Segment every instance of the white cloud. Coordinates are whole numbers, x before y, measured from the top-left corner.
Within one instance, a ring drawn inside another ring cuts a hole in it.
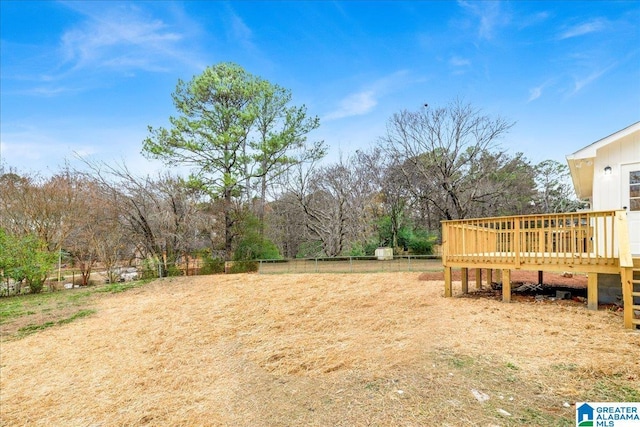
[[[61,145],[57,140],[46,133],[32,126],[8,131],[4,128],[1,137],[0,148],[3,165],[13,168],[17,168],[20,171],[41,171],[47,168],[47,165],[52,165],[56,164],[61,167],[64,163],[64,155],[60,152],[65,151]]]
[[[607,67],[602,69],[597,70],[588,75],[588,76],[577,79],[575,79],[574,84],[574,88],[570,95],[570,96],[576,94],[587,86],[591,84],[596,81],[609,71],[617,66],[617,63],[613,63]]]
[[[393,91],[397,88],[406,85],[408,81],[408,73],[405,69],[379,79],[361,90],[350,94],[343,98],[336,109],[330,112],[323,117],[324,122],[348,117],[364,115],[372,111],[378,104],[378,100],[382,97]]]
[[[241,14],[237,13],[234,9],[231,4],[226,4],[227,11],[224,15],[224,23],[226,30],[226,39],[225,43],[227,47],[235,51],[241,52],[250,57],[252,62],[256,64],[260,64],[263,69],[270,69],[275,66],[267,52],[262,50],[262,43],[265,40],[258,40],[251,26],[249,26]]]
[[[570,97],[576,94],[602,77],[611,70],[619,65],[619,62],[615,62],[606,67],[593,70],[596,67],[588,67],[592,69],[587,75],[576,76],[576,72],[572,78],[573,84],[571,88],[563,90],[565,97]],[[538,86],[533,87],[529,89],[529,97],[527,102],[531,102],[539,99],[547,88],[554,85],[559,82],[559,77],[555,78],[551,78]]]
[[[449,64],[453,69],[452,73],[455,75],[460,75],[465,73],[470,69],[471,65],[471,61],[468,59],[456,56],[454,56],[449,59]]]
[[[253,41],[253,32],[239,16],[235,13],[231,11],[231,17],[230,21],[231,25],[231,34],[234,40],[238,41],[245,49],[251,50],[255,50],[255,45]]]
[[[324,118],[324,120],[332,120],[354,116],[363,115],[371,111],[378,104],[376,94],[371,90],[367,90],[365,91],[351,94],[342,100],[338,109],[328,114]]]
[[[536,87],[530,89],[529,91],[530,95],[528,101],[529,102],[530,102],[539,98],[542,95],[543,85]]]
[[[555,79],[551,78],[553,79],[549,79],[538,86],[529,89],[529,97],[527,101],[527,102],[531,102],[541,97],[543,93],[543,92],[546,88],[554,83]]]
[[[78,26],[65,32],[61,39],[61,50],[66,62],[72,64],[72,68],[79,69],[108,67],[114,69],[141,69],[151,71],[157,71],[162,68],[158,65],[169,58],[178,59],[183,59],[178,46],[179,42],[183,39],[183,35],[168,28],[168,24],[156,19],[147,19],[131,10],[123,13],[119,9],[107,12],[103,17],[86,16],[88,19]]]
[[[77,90],[77,89],[65,86],[53,86],[49,87],[45,86],[37,86],[39,87],[34,87],[21,92],[30,95],[34,95],[42,97],[52,97],[56,96],[60,94],[72,92]]]
[[[49,148],[46,144],[32,143],[8,143],[4,141],[2,143],[2,152],[4,161],[8,161],[12,167],[14,164],[24,164],[29,162],[45,160],[55,153],[55,148]]]
[[[603,30],[606,26],[606,22],[601,19],[597,19],[570,27],[558,35],[558,39],[561,40],[576,37]]]
[[[451,57],[449,62],[451,66],[458,67],[466,67],[471,65],[471,61],[465,58],[463,58],[456,56],[452,56],[454,57]]]
[[[551,15],[548,11],[542,11],[537,13],[532,14],[528,14],[524,16],[520,16],[518,20],[518,27],[521,29],[527,28],[541,24],[549,19]]]
[[[457,2],[462,8],[478,19],[478,36],[482,39],[490,40],[494,38],[496,31],[501,27],[507,25],[510,21],[510,17],[501,8],[503,2],[493,1],[480,2],[462,1],[463,0]]]
[[[62,2],[64,6],[76,13],[76,21],[59,34],[59,41],[56,46],[44,46],[36,48],[32,46],[11,46],[9,53],[15,59],[10,63],[17,64],[8,76],[12,81],[33,82],[32,88],[22,88],[21,93],[50,97],[73,91],[82,91],[93,87],[101,81],[98,73],[104,71],[129,77],[139,71],[154,72],[167,72],[181,66],[197,69],[204,68],[204,61],[199,60],[201,53],[193,42],[200,31],[198,24],[192,21],[176,6],[163,4],[159,6],[142,3],[98,2]]]
[[[78,154],[87,159],[95,158],[110,161],[115,161],[126,157],[128,161],[135,161],[136,167],[149,167],[140,161],[140,147],[139,143],[145,135],[144,129],[140,129],[136,126],[101,127],[95,123],[86,123],[78,127],[72,127],[73,120],[44,121],[36,124],[30,123],[12,123],[7,126],[3,126],[0,137],[2,154],[2,160],[6,166],[13,167],[23,171],[43,171],[51,167],[62,167],[67,161],[75,166],[81,166],[82,162],[78,158]]]

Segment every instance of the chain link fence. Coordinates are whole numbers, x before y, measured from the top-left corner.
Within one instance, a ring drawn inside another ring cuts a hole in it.
[[[442,269],[442,262],[440,257],[432,255],[408,255],[404,256],[395,256],[391,259],[379,259],[374,256],[353,256],[345,257],[292,259],[278,260],[258,260],[258,273],[263,274],[306,273],[345,273],[390,272],[435,271]]]

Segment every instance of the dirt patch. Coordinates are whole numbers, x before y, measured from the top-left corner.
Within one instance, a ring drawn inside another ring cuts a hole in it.
[[[565,287],[586,288],[587,284],[587,276],[583,274],[573,274],[555,273],[543,272],[543,284],[548,286]],[[511,270],[511,281],[515,284],[533,283],[538,284],[538,272],[534,271]],[[426,272],[421,274],[418,279],[428,281],[444,281],[444,274],[441,270],[436,272]],[[461,281],[461,269],[452,269],[452,280]],[[500,270],[493,270],[492,278],[494,282],[501,282]],[[475,276],[470,269],[469,280],[475,282]],[[485,271],[483,269],[483,284],[486,279]]]
[[[570,425],[575,414],[575,401],[614,401],[640,399],[639,333],[623,330],[620,314],[604,310],[593,312],[579,306],[523,302],[508,304],[485,298],[443,298],[443,281],[419,281],[419,273],[385,273],[377,274],[317,274],[208,276],[160,280],[141,288],[96,300],[94,315],[17,340],[1,343],[0,416],[4,425],[174,425],[266,426],[465,425]],[[480,403],[473,390],[489,395],[489,400]]]
[[[568,293],[565,300],[558,303],[581,306],[586,304],[587,290],[587,278],[586,274],[556,273],[543,272],[543,283],[539,283],[538,272],[517,270],[511,270],[512,299],[517,302],[553,302],[557,300],[558,291]],[[482,289],[477,289],[475,285],[475,273],[470,269],[469,275],[470,293],[463,296],[470,298],[490,298],[498,300],[502,300],[500,270],[493,270],[491,287],[486,285],[486,271],[482,270]],[[419,275],[419,280],[430,281],[444,280],[444,272],[426,272]],[[452,281],[461,282],[461,269],[452,269]],[[606,306],[602,304],[602,307],[618,311],[619,307],[612,305]]]

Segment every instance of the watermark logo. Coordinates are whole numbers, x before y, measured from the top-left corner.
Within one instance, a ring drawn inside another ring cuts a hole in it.
[[[618,403],[596,402],[576,402],[576,426],[581,427],[636,427],[640,426],[640,403],[628,403],[622,402]]]
[[[594,420],[593,414],[594,416],[594,408],[590,405],[588,403],[584,403],[580,405],[576,402],[576,418],[577,426],[582,427],[594,427],[593,419]]]

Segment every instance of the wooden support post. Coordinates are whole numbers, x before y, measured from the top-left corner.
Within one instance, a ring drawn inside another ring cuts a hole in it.
[[[587,304],[587,308],[590,310],[598,310],[598,273],[588,273]]]
[[[509,303],[511,300],[511,291],[510,270],[508,269],[503,269],[502,272],[502,290],[503,302],[505,302]]]
[[[480,268],[476,268],[475,271],[475,275],[476,289],[480,290],[482,287],[482,269]]]
[[[452,271],[451,267],[444,266],[444,270],[445,288],[444,294],[445,292],[445,297],[452,297]]]
[[[521,239],[520,219],[515,217],[514,222],[514,228],[513,233],[514,237],[513,246],[513,250],[515,253],[515,265],[520,268],[521,264],[521,258],[520,260],[522,250]]]
[[[541,271],[538,271],[538,284],[541,285],[543,284],[543,271],[539,270]]]
[[[623,295],[624,317],[624,328],[629,329],[633,329],[634,327],[633,321],[634,317],[633,302],[633,268],[624,267],[626,268],[621,268],[622,293]]]
[[[462,293],[467,295],[468,291],[468,268],[462,268],[461,271],[461,279]]]
[[[622,286],[622,291],[624,311],[624,327],[630,329],[634,329],[633,290],[633,261],[629,239],[630,234],[628,229],[627,218],[627,213],[624,211],[615,211],[617,236],[619,252],[620,271]]]
[[[491,289],[493,280],[492,275],[493,270],[491,269],[486,269],[486,277],[487,287]]]

